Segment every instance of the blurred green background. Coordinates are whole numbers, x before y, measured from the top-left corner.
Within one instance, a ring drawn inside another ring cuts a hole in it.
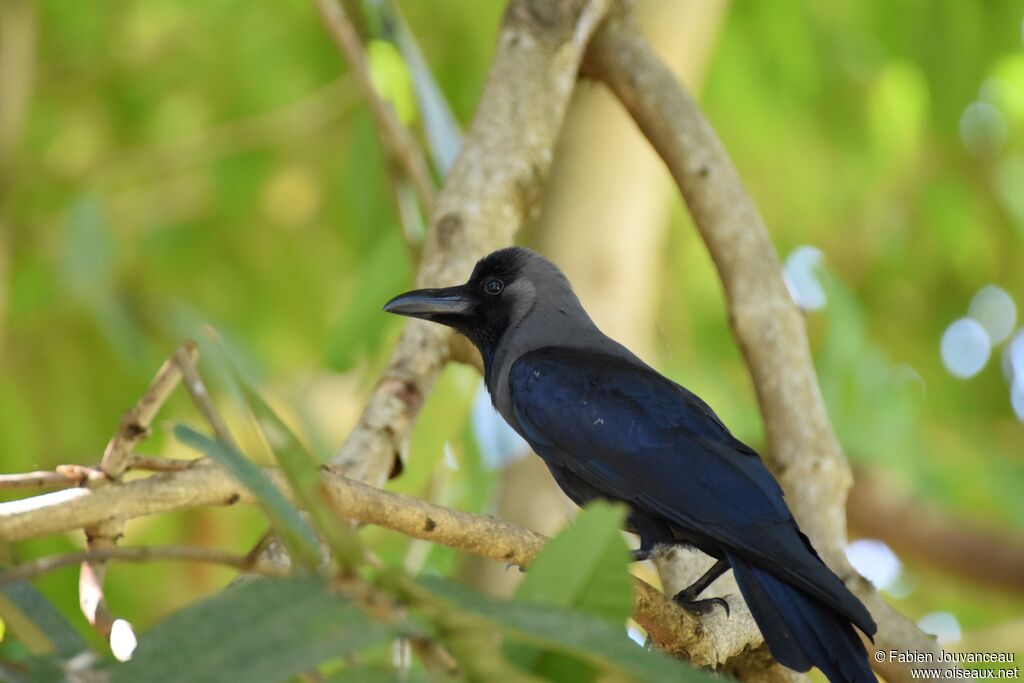
[[[0,470],[14,472],[97,461],[122,412],[137,399],[164,358],[187,336],[199,339],[207,362],[215,358],[203,326],[213,326],[261,380],[266,393],[325,458],[343,442],[403,323],[379,311],[384,301],[410,285],[414,273],[393,198],[388,166],[351,76],[309,2],[78,2],[6,0],[0,8]],[[639,2],[659,33],[658,44],[694,87],[757,202],[783,259],[805,244],[824,255],[815,275],[827,298],[806,318],[832,421],[854,465],[967,524],[1019,539],[1024,528],[1024,355],[1015,367],[1008,340],[994,346],[986,365],[966,380],[950,373],[940,355],[940,338],[982,287],[993,283],[1024,305],[1024,5],[1017,1],[709,2]],[[628,209],[606,243],[638,268],[600,272],[605,285],[644,298],[630,323],[642,356],[705,398],[744,441],[762,444],[760,420],[746,370],[731,337],[717,276],[676,194],[657,166],[644,211]],[[479,380],[468,367],[450,367],[418,422],[405,473],[389,486],[462,509],[496,513],[516,477],[485,464],[476,439],[494,428],[470,415]],[[573,170],[642,145],[638,137],[607,139],[583,121],[600,87],[584,82],[569,123],[559,163],[542,216],[521,239],[563,263],[587,305],[599,306],[600,289],[588,285],[586,254],[563,244],[573,232],[560,217],[602,212],[604,201],[641,196],[627,163],[609,170],[608,191],[571,193]],[[948,611],[960,625],[960,648],[1020,650],[1024,639],[1024,593],[965,579],[892,544],[903,568],[888,593],[912,619]],[[503,3],[469,0],[398,2],[459,123],[468,125],[492,55]],[[141,628],[227,583],[231,573],[202,565],[113,566],[107,584],[112,609]],[[266,527],[258,510],[233,508],[196,511],[129,523],[128,544],[183,542],[247,551]],[[387,561],[489,584],[457,553],[368,528],[370,543]],[[35,581],[82,630],[73,569]],[[206,364],[223,410],[256,458],[263,456],[212,362]],[[18,545],[22,559],[81,546],[80,533]],[[144,453],[189,457],[161,423]],[[184,396],[175,396],[160,418],[200,423]],[[1010,402],[1013,372],[1020,375],[1019,416]],[[564,524],[569,508],[554,505],[550,524]],[[393,75],[397,96],[411,98],[408,82]],[[423,128],[413,102],[409,122],[418,136]]]

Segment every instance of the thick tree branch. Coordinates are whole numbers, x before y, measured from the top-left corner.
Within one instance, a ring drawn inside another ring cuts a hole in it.
[[[586,73],[602,80],[620,100],[667,165],[712,256],[723,283],[733,330],[749,367],[764,421],[768,443],[767,462],[786,490],[788,501],[800,523],[827,560],[866,603],[879,625],[876,648],[938,652],[939,646],[879,598],[869,584],[856,574],[845,559],[845,498],[851,482],[850,469],[829,422],[816,378],[803,321],[783,282],[781,266],[765,225],[720,141],[691,96],[655,55],[625,9],[609,17],[595,35],[583,66]],[[890,681],[910,679],[910,672],[903,666],[878,668]]]
[[[507,9],[499,34],[497,50],[479,106],[460,153],[436,201],[417,279],[417,287],[442,286],[464,279],[480,256],[510,243],[515,232],[535,212],[553,150],[586,43],[606,9],[609,0],[514,0]],[[380,486],[390,474],[400,470],[408,434],[424,400],[448,360],[450,332],[424,321],[409,321],[353,433],[332,460],[348,477]]]

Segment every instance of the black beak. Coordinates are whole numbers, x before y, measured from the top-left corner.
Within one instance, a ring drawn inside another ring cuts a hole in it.
[[[397,296],[390,300],[382,309],[387,312],[410,317],[422,318],[429,320],[439,316],[459,316],[466,315],[474,309],[475,301],[467,295],[465,286],[456,286],[447,288],[414,290]]]

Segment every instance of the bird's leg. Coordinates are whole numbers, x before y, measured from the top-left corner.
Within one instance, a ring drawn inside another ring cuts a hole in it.
[[[688,587],[678,592],[673,598],[676,603],[691,613],[702,614],[709,613],[715,605],[721,605],[729,617],[730,609],[727,601],[719,597],[715,597],[704,599],[697,599],[697,596],[726,571],[730,568],[728,561],[724,559],[718,559],[704,574]]]

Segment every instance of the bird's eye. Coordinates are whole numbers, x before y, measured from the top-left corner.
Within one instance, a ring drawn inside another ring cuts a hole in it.
[[[500,280],[495,278],[490,278],[483,285],[483,289],[488,295],[495,296],[501,293],[504,287],[504,283]]]

